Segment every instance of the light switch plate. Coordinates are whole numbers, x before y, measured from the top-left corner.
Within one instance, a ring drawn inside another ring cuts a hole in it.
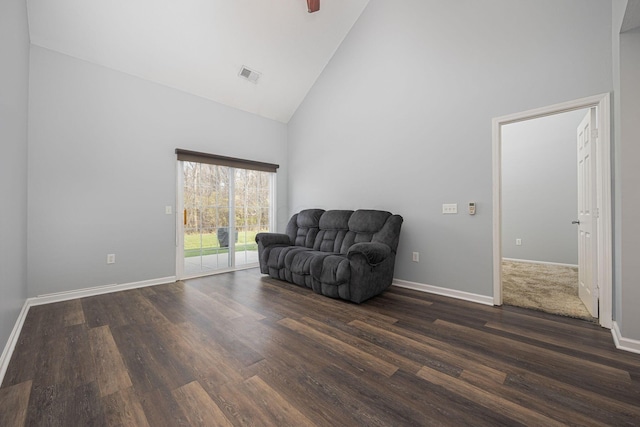
[[[445,214],[457,214],[457,204],[443,204],[442,207],[442,213]]]

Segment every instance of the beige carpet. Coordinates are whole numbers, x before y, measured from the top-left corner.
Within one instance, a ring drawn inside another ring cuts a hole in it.
[[[502,271],[503,304],[533,309],[559,315],[594,321],[578,296],[578,269],[573,267],[543,264],[537,264],[503,260]]]

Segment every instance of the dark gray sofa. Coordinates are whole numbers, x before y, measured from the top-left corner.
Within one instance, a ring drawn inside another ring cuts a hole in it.
[[[285,234],[275,233],[259,233],[256,237],[258,247],[260,270],[273,278],[283,280],[312,289],[317,293],[334,298],[339,298],[359,303],[379,294],[391,285],[393,278],[395,259],[403,217],[385,211],[371,210],[336,210],[308,209],[293,215],[287,226]]]

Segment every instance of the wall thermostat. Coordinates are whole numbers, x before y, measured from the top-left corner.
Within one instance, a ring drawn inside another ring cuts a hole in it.
[[[475,215],[476,211],[476,203],[474,202],[470,202],[468,206],[469,214],[471,215]]]

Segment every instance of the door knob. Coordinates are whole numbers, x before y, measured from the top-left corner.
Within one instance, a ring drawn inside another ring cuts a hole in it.
[[[580,222],[579,220],[575,220],[577,221],[572,221],[572,224],[578,224],[579,226]]]

